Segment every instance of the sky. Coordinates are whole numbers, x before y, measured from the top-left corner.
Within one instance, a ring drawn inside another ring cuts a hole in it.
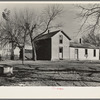
[[[62,29],[70,38],[74,39],[81,36],[79,35],[81,34],[77,34],[80,27],[80,23],[81,23],[80,19],[76,19],[77,15],[75,14],[79,13],[79,9],[77,8],[76,4],[62,4],[64,10],[64,14],[63,12],[62,17],[60,17],[60,20],[63,24],[64,22]],[[0,17],[3,17],[1,16],[4,9],[6,8],[12,11],[12,10],[17,9],[18,10],[26,8],[30,8],[41,11],[42,9],[48,5],[48,3],[46,4],[41,3],[43,4],[40,3],[36,4],[37,3],[0,3]]]

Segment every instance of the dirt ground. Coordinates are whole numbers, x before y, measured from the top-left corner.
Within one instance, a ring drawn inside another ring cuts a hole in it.
[[[9,66],[13,66],[13,75],[11,76],[0,76],[0,86],[100,86],[100,61],[66,61],[25,61],[25,65],[21,64],[21,61],[2,61],[1,63],[0,61],[0,66],[5,66],[5,64]]]

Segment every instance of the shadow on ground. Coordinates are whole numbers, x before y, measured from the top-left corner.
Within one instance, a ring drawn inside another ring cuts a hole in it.
[[[13,66],[14,72],[13,70],[14,74],[11,76],[0,76],[0,86],[100,86],[100,62],[86,62],[72,61],[74,62],[66,61],[55,61],[53,62],[40,62],[32,63],[34,62],[28,63],[26,63],[23,65],[17,62],[12,63],[8,64],[0,64],[0,66]]]

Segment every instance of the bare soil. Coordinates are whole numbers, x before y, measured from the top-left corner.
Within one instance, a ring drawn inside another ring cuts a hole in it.
[[[0,78],[0,86],[100,86],[100,61],[65,61],[61,60],[63,61],[25,61],[25,62],[24,66],[21,62],[22,61],[4,61],[0,62],[0,66],[6,66],[4,65],[13,66],[13,75],[11,76],[7,76],[1,75]]]

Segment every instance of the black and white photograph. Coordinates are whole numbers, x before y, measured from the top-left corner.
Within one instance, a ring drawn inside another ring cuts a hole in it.
[[[93,87],[100,86],[100,2],[94,3],[37,3],[26,3],[22,2],[16,3],[4,3],[0,2],[0,86],[18,86],[22,87],[27,86],[61,86],[70,87],[88,87],[92,86]]]

